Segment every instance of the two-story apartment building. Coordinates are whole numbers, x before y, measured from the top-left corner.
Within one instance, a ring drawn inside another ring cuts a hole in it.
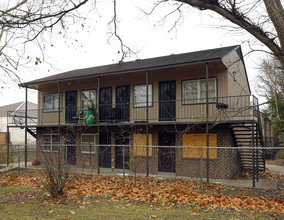
[[[24,83],[19,86],[38,90],[38,123],[36,127],[38,149],[37,158],[41,160],[41,153],[52,154],[59,151],[58,143],[62,142],[66,144],[62,151],[63,157],[68,163],[80,167],[119,169],[123,168],[122,149],[127,148],[124,155],[126,168],[129,168],[129,158],[135,148],[135,156],[140,158],[141,164],[137,168],[137,172],[155,174],[162,172],[173,172],[180,176],[198,176],[200,163],[200,149],[194,148],[181,148],[181,146],[206,146],[206,123],[209,127],[209,154],[211,178],[231,178],[241,167],[241,157],[233,151],[218,149],[213,147],[236,147],[253,142],[251,134],[258,130],[259,118],[254,109],[257,99],[251,95],[248,79],[240,45],[221,48],[120,63],[70,71]],[[241,136],[247,130],[251,132],[249,137],[238,139],[238,129]],[[139,146],[153,146],[147,150]],[[99,157],[89,157],[90,153]]]

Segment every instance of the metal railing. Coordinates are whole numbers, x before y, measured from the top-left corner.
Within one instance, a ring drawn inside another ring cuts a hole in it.
[[[89,153],[85,145],[79,145],[61,144],[60,147],[53,151],[49,151],[41,145],[33,146],[29,146],[27,151],[28,157],[27,167],[41,169],[43,164],[50,160],[57,166],[56,162],[60,162],[62,166],[67,166],[70,172],[78,172],[92,174],[100,174],[121,176],[125,179],[128,176],[136,177],[147,175],[146,168],[147,170],[146,150],[148,147],[149,155],[149,176],[158,178],[185,179],[193,179],[200,182],[201,187],[206,178],[206,165],[207,161],[206,156],[206,147],[176,146],[148,146],[120,145],[96,145],[90,146]],[[259,152],[264,152],[268,149],[273,149],[278,152],[278,157],[270,158],[268,165],[266,170],[257,170],[257,166],[251,167],[244,167],[239,154],[239,148],[227,146],[225,147],[209,147],[209,162],[210,160],[209,172],[210,182],[214,182],[219,183],[233,187],[251,187],[253,179],[253,172],[257,172],[256,188],[276,190],[282,182],[284,170],[283,166],[275,166],[273,162],[284,161],[283,147],[262,147]],[[24,161],[25,155],[24,146],[18,145],[10,145],[8,154],[9,161],[6,161],[7,155],[7,151],[6,146],[0,146],[0,158],[1,172],[4,173],[14,170],[20,174],[25,171],[18,169],[26,167]],[[253,151],[256,148],[248,147],[244,149]]]
[[[96,105],[91,109],[84,109],[81,107],[62,107],[60,110],[60,124],[63,125],[70,124],[87,125],[102,123],[110,123],[114,124],[123,122],[138,123],[143,123],[147,122],[152,123],[175,122],[180,123],[197,123],[206,121],[206,105],[203,101],[203,99],[192,99],[190,100],[178,100],[154,101],[148,104],[148,115],[146,108],[146,103],[134,103],[112,104],[104,104]],[[257,121],[257,115],[255,112],[255,103],[257,103],[257,98],[252,95],[244,95],[242,96],[237,96],[219,97],[216,99],[212,99],[208,107],[208,116],[209,122],[221,122],[244,121]],[[37,125],[57,125],[58,123],[59,114],[58,109],[38,109],[28,110],[28,116],[36,113],[38,117],[36,120],[28,117],[28,126]],[[19,116],[11,114],[14,112],[8,112],[8,126],[24,126],[25,123],[24,112],[18,112]]]

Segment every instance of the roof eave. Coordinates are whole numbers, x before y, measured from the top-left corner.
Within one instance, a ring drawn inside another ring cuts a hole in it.
[[[222,57],[219,58],[211,59],[204,60],[194,61],[179,63],[178,63],[167,65],[154,66],[148,67],[144,67],[126,70],[111,71],[106,73],[101,73],[92,74],[81,76],[76,76],[68,78],[58,79],[49,80],[37,82],[28,82],[19,84],[20,87],[25,87],[31,88],[33,87],[29,87],[34,85],[50,83],[67,81],[86,78],[102,76],[111,75],[121,74],[133,72],[147,71],[151,70],[164,69],[174,67],[182,67],[182,66],[198,64],[205,63],[216,62],[221,61],[222,63]]]

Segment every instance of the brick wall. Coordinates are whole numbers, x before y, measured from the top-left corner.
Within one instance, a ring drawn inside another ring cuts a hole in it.
[[[217,154],[217,159],[209,159],[210,178],[219,178],[230,179],[240,168],[240,162],[237,154],[235,150],[222,149],[218,149]],[[159,146],[159,132],[174,132],[177,146],[182,146],[182,136],[183,132],[190,133],[205,133],[205,126],[201,125],[193,127],[181,126],[175,125],[177,126],[149,126],[149,131],[152,135],[153,146]],[[175,171],[177,176],[200,177],[200,158],[184,158],[182,154],[182,149],[175,149]],[[217,133],[217,145],[220,147],[234,147],[230,126],[226,124],[222,125],[218,125],[211,129],[210,128],[210,133]],[[80,148],[76,147],[76,166],[80,168],[91,168],[95,170],[98,169],[98,148],[94,154],[82,153]],[[111,144],[115,146],[115,134],[122,131],[130,133],[129,140],[132,147],[133,133],[145,133],[145,127],[141,126],[125,127],[122,130],[122,127],[114,127],[100,128],[100,132],[111,132]],[[135,156],[135,160],[131,159],[134,155],[131,146],[129,151],[130,161],[130,170],[139,173],[146,173],[146,156]],[[152,157],[149,157],[149,174],[159,174],[159,152],[158,148],[152,148]],[[80,145],[81,141],[81,133],[97,133],[97,127],[88,127],[86,128],[73,128],[76,138],[75,144]],[[50,129],[38,128],[37,135],[37,143],[40,144],[42,140],[42,134],[47,133],[57,133],[57,128]],[[115,147],[111,146],[111,168],[115,169]],[[41,150],[37,146],[37,159],[41,161],[43,157]],[[206,159],[203,160],[203,175],[206,176]],[[61,153],[62,160],[65,160],[65,148]],[[61,135],[66,134],[67,130],[61,128]],[[45,154],[51,157],[54,153],[50,152]]]

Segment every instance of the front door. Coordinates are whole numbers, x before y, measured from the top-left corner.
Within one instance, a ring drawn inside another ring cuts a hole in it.
[[[159,82],[159,120],[162,121],[171,121],[175,120],[176,116],[176,82],[174,81],[167,81],[165,82]]]
[[[76,135],[75,133],[71,131],[72,132],[68,132],[65,137],[66,139],[66,160],[68,165],[76,165]]]
[[[74,123],[78,121],[76,121],[77,105],[77,91],[67,91],[65,94],[66,98],[65,105],[65,121],[69,123]]]
[[[130,87],[129,85],[126,85],[122,86],[116,87],[116,109],[115,114],[116,112],[115,120],[122,121],[129,121],[130,111]]]
[[[111,120],[112,116],[112,87],[108,87],[106,88],[101,88],[100,91],[99,100],[100,108],[99,117],[101,122],[106,122]]]
[[[175,172],[175,148],[169,146],[175,146],[175,133],[169,133],[165,132],[163,133],[159,133],[159,146],[163,146],[164,147],[159,147],[159,160],[158,158],[159,163],[159,167],[158,167],[160,172]]]
[[[123,133],[119,133],[115,134],[115,168],[119,169],[123,169],[123,149],[124,151],[124,160],[125,168],[128,169],[129,169],[129,133],[125,132]]]
[[[70,165],[76,165],[76,146],[72,145],[67,145],[67,164]]]
[[[100,133],[99,138],[100,143],[99,152],[99,161],[100,167],[109,168],[111,168],[111,147],[109,146],[107,146],[111,144],[111,133]]]

